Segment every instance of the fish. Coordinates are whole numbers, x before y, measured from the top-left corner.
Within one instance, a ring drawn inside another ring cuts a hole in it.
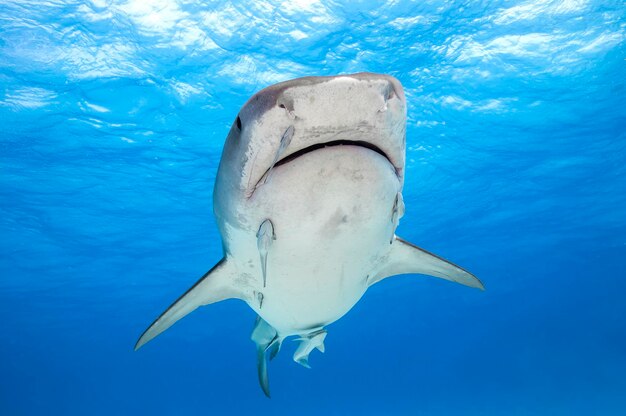
[[[309,368],[309,354],[315,350],[323,352],[327,326],[344,316],[362,297],[370,287],[392,276],[407,274],[429,275],[483,290],[482,282],[468,271],[397,236],[396,230],[406,210],[402,193],[404,182],[407,114],[405,94],[401,82],[388,74],[358,73],[348,75],[303,77],[275,84],[259,91],[244,104],[234,121],[225,142],[214,186],[213,208],[224,251],[223,258],[155,320],[137,340],[135,351],[198,307],[229,299],[243,300],[258,315],[251,337],[256,346],[258,377],[263,392],[270,398],[268,362],[277,355],[285,338],[294,336],[299,343],[293,358],[299,364]]]

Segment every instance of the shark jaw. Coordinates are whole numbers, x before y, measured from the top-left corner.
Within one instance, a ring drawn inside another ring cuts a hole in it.
[[[368,149],[382,156],[393,166],[393,163],[388,155],[383,152],[380,148],[373,144],[365,141],[339,140],[334,140],[328,142],[316,143],[283,157],[269,167],[267,171],[263,175],[259,181],[255,184],[254,189],[255,190],[261,185],[267,182],[273,170],[278,168],[283,165],[289,163],[294,162],[299,158],[321,149],[343,146],[350,146]],[[398,170],[394,167],[393,167],[396,171],[396,175],[399,176]]]

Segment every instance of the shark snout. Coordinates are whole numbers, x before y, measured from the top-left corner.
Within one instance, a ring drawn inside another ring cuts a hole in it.
[[[319,77],[312,79],[302,79],[299,84],[287,86],[271,94],[275,100],[273,107],[284,111],[290,119],[313,119],[317,116],[336,115],[350,115],[346,119],[347,124],[351,121],[360,122],[360,120],[353,120],[356,116],[368,121],[373,113],[379,113],[388,111],[390,102],[396,102],[395,109],[405,107],[405,98],[403,89],[399,81],[393,77],[387,75],[366,73],[338,76],[332,77]]]
[[[397,79],[389,75],[370,73],[359,73],[345,76],[355,81],[357,88],[371,88],[377,91],[385,104],[391,101],[397,101],[403,108],[405,105],[405,97],[402,85]]]

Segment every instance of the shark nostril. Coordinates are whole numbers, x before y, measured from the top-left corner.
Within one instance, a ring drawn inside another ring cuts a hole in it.
[[[236,120],[236,124],[238,129],[240,130],[242,129],[242,125],[240,117],[238,116]]]
[[[284,101],[279,103],[278,107],[286,111],[287,114],[289,118],[293,120],[296,118],[293,107],[293,102],[288,101],[285,103]]]
[[[393,88],[389,87],[383,94],[383,102],[382,106],[378,110],[379,113],[387,112],[388,108],[388,103],[395,95]]]

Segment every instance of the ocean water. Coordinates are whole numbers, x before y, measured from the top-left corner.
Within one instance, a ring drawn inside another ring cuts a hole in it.
[[[217,415],[241,414],[426,415],[626,415],[626,7],[622,1],[328,1],[52,0],[2,0],[0,4],[0,415]],[[296,343],[288,342],[269,368],[273,399],[266,399],[257,384],[255,348],[249,338],[256,315],[242,302],[228,301],[197,310],[137,352],[132,351],[137,337],[156,316],[222,257],[221,243],[212,212],[212,190],[224,140],[239,109],[251,94],[276,82],[302,76],[362,72],[390,73],[404,84],[408,106],[405,213],[397,234],[472,271],[486,284],[483,292],[429,277],[412,275],[393,278],[373,287],[345,317],[329,326],[325,354],[312,353],[309,371],[290,360]]]

